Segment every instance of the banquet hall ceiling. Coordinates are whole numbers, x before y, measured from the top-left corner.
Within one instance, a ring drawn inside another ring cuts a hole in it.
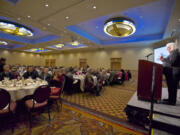
[[[11,49],[15,50],[22,51],[33,48],[44,48],[48,49],[52,53],[57,53],[63,50],[76,50],[84,48],[101,48],[107,46],[112,46],[116,45],[124,47],[129,46],[133,46],[150,45],[154,42],[158,41],[170,36],[173,31],[180,31],[180,0],[125,0],[127,1],[121,0],[0,0],[0,20],[5,20],[13,22],[20,24],[29,28],[34,32],[34,36],[30,37],[23,37],[12,35],[6,34],[0,31],[0,40],[5,41],[9,43],[9,45],[5,47],[0,47],[1,48]],[[117,17],[118,16],[125,16],[131,18],[135,22],[136,28],[136,33],[128,37],[123,38],[111,37],[105,34],[103,30],[103,25],[106,20],[113,17]],[[55,45],[57,44],[64,44],[63,48],[56,49],[51,46]],[[73,46],[69,43],[74,41],[78,41],[80,45],[78,46]]]

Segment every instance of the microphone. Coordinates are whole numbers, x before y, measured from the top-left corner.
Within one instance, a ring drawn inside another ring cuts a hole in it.
[[[152,53],[149,54],[145,56],[148,57],[154,54]]]

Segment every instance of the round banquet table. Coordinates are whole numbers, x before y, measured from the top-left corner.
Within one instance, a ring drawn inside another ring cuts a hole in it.
[[[0,88],[4,89],[8,91],[11,97],[11,100],[16,101],[21,99],[28,95],[32,95],[36,89],[37,88],[40,86],[45,85],[47,85],[47,82],[38,82],[40,83],[35,83],[25,86],[14,86],[16,87],[10,86],[12,87],[2,86],[1,84]]]

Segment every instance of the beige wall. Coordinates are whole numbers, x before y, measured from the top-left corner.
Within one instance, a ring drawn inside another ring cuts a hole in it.
[[[110,68],[110,58],[116,58],[121,57],[122,59],[122,68],[127,69],[133,70],[137,70],[138,66],[138,60],[141,59],[146,59],[146,55],[152,52],[152,48],[148,47],[139,47],[135,48],[130,47],[126,48],[111,48],[107,49],[107,48],[99,50],[83,51],[74,52],[74,50],[71,54],[70,52],[66,52],[58,54],[44,55],[29,53],[18,52],[14,52],[6,50],[0,50],[0,57],[5,57],[7,60],[7,64],[15,64],[34,65],[45,65],[45,59],[56,59],[56,66],[63,66],[67,67],[74,66],[79,66],[79,59],[82,58],[86,58],[87,60],[87,64],[91,66],[89,67],[95,68],[102,67],[107,68],[105,69]],[[150,60],[154,59],[151,55]]]
[[[137,70],[138,66],[138,60],[141,59],[146,59],[146,57],[145,56],[153,51],[152,48],[148,47],[141,48],[141,47],[134,48],[130,47],[132,48],[117,48],[111,49],[113,48],[108,49],[98,50],[89,51],[66,53],[68,52],[64,53],[51,55],[43,55],[44,61],[43,65],[45,63],[45,59],[56,59],[56,65],[59,66],[63,66],[67,67],[72,66],[79,66],[79,59],[82,58],[86,58],[87,60],[87,64],[91,66],[90,67],[94,68],[103,67],[107,69],[108,68],[110,68],[110,58],[115,58],[122,57],[122,68],[127,69],[133,70]],[[153,60],[153,58],[151,55],[150,60]]]
[[[28,53],[20,52],[19,52],[4,50],[0,50],[0,57],[3,57],[7,59],[7,64],[11,64],[12,65],[16,64],[29,65],[42,65],[43,61],[42,55],[41,57],[39,54]]]

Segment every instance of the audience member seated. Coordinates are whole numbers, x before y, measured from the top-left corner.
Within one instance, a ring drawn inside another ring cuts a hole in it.
[[[129,77],[127,72],[125,72],[125,80],[129,80]]]
[[[13,67],[12,70],[13,77],[14,79],[18,79],[19,75],[20,77],[19,73],[20,72],[18,72],[16,67]]]
[[[117,73],[115,72],[117,71],[110,71],[109,82],[110,86],[111,85],[115,84],[114,79]]]
[[[61,88],[62,85],[60,79],[60,73],[58,69],[54,69],[53,73],[52,78],[50,81],[50,86],[52,87],[56,87]]]
[[[72,79],[73,79],[73,68],[69,68],[66,73],[66,76]]]
[[[4,65],[3,70],[4,71],[0,73],[0,81],[5,80],[3,79],[8,78],[9,80],[14,79],[14,77],[12,73],[11,71],[10,73],[9,65]]]
[[[66,72],[65,68],[61,68],[60,71],[59,82],[62,84],[60,85],[64,85],[65,78]]]
[[[85,91],[88,91],[96,94],[96,96],[99,96],[100,94],[100,88],[99,90],[96,83],[95,85],[92,74],[92,70],[93,69],[89,68],[85,78]]]
[[[125,71],[122,69],[121,68],[122,76],[121,78],[124,83],[125,80]]]
[[[129,70],[127,72],[128,76],[129,81],[132,77],[131,73]]]
[[[49,83],[51,79],[51,75],[47,72],[49,72],[49,69],[48,68],[44,68],[42,73],[41,73],[39,77],[43,80],[47,81]]]
[[[35,79],[38,77],[39,77],[38,72],[34,70],[32,66],[30,66],[26,69],[28,70],[24,73],[23,77],[26,79],[30,78]]]

